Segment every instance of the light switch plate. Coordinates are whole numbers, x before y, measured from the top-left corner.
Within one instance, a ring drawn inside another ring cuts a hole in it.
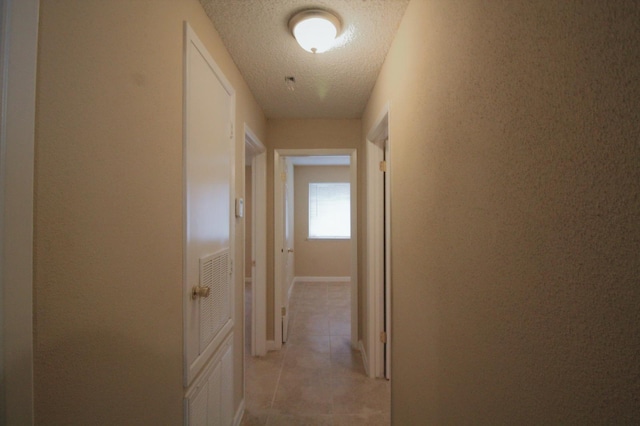
[[[244,217],[244,202],[243,198],[237,198],[235,204],[235,214],[237,218],[241,218]]]

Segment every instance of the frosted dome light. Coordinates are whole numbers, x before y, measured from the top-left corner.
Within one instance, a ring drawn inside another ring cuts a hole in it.
[[[305,50],[312,53],[320,53],[329,50],[332,46],[340,30],[340,21],[336,16],[325,11],[317,10],[309,10],[298,13],[289,20],[289,28],[300,46]]]

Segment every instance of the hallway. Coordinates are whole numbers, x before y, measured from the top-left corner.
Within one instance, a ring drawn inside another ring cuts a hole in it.
[[[280,351],[270,352],[263,358],[251,358],[249,349],[245,348],[246,373],[245,380],[245,412],[242,425],[336,425],[388,425],[390,421],[390,387],[388,381],[371,379],[366,376],[360,352],[352,350],[350,346],[350,288],[348,283],[301,282],[294,285],[290,306],[291,318],[288,341]],[[250,306],[250,297],[245,300],[247,313]]]

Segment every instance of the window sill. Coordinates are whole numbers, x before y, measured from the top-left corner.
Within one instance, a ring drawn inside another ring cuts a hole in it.
[[[307,237],[306,240],[309,241],[346,241],[351,240],[351,237]]]

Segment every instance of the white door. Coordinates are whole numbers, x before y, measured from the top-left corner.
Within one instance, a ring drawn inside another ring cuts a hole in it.
[[[281,162],[282,167],[283,185],[283,229],[284,233],[283,237],[282,258],[283,281],[281,286],[282,292],[282,304],[283,308],[282,319],[282,339],[283,343],[287,341],[288,337],[289,316],[289,297],[293,283],[294,277],[294,212],[293,208],[294,204],[293,166],[290,160],[285,157]]]
[[[203,372],[194,382],[187,393],[185,406],[186,424],[190,426],[230,426],[233,422],[233,389],[231,385],[233,378],[233,333],[226,340]]]
[[[183,296],[184,300],[185,368],[184,386],[188,387],[210,358],[214,355],[233,326],[233,288],[232,284],[233,246],[233,217],[232,212],[234,149],[233,129],[234,109],[234,91],[191,28],[185,23],[185,126],[184,157],[184,281]]]

